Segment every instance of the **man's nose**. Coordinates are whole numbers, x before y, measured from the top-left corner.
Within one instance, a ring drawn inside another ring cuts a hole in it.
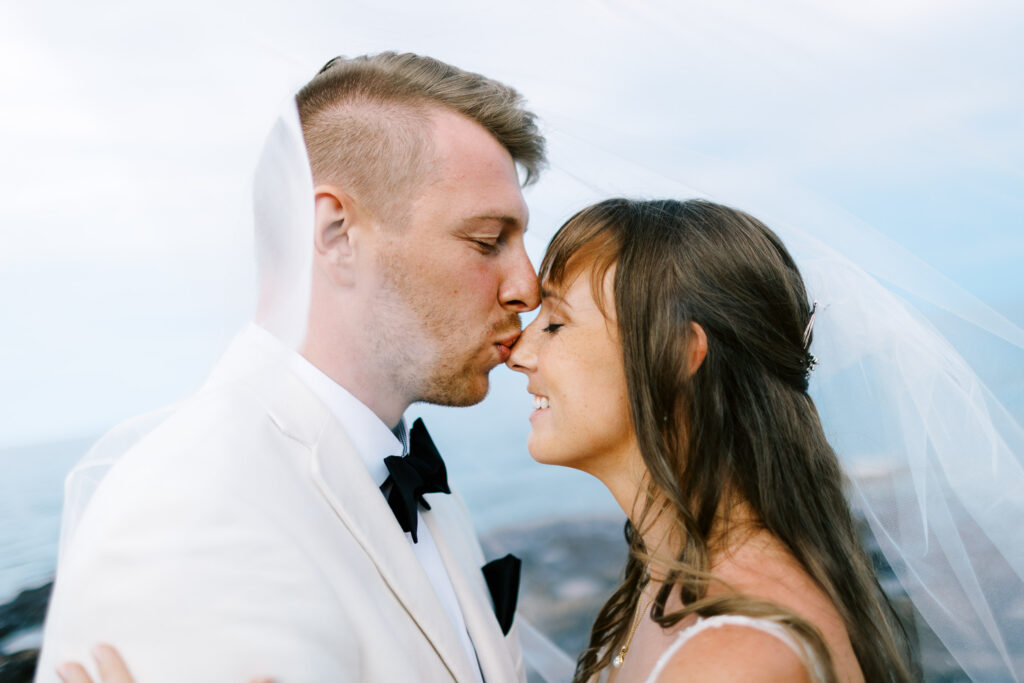
[[[512,370],[527,374],[536,369],[536,345],[539,332],[538,323],[536,320],[524,329],[513,347],[506,365]]]
[[[536,309],[540,302],[539,287],[536,274],[526,252],[523,242],[519,240],[514,249],[510,250],[507,273],[499,291],[499,297],[501,305],[517,313],[521,313]]]

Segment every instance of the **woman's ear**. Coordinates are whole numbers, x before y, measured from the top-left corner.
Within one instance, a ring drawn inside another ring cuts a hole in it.
[[[354,281],[358,239],[359,211],[355,199],[334,185],[320,185],[314,188],[315,205],[314,240],[315,257],[332,282],[339,285],[351,285]]]
[[[691,332],[688,353],[688,377],[692,377],[702,364],[707,354],[707,336],[705,331],[698,323],[691,321],[690,324]]]

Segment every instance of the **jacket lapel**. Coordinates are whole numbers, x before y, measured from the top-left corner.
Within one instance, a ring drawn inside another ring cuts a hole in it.
[[[209,378],[207,386],[234,381],[248,382],[259,395],[271,418],[282,431],[311,449],[311,477],[338,517],[360,545],[457,682],[474,680],[476,663],[469,661],[459,638],[430,581],[386,501],[343,429],[324,404],[287,367],[283,346],[267,340],[268,333],[252,325],[234,340]],[[469,579],[462,568],[468,559],[449,547],[448,539],[454,530],[445,524],[433,525],[430,511],[421,516],[430,527],[450,576],[488,683],[521,679],[509,677],[513,664],[495,617],[490,610],[490,599],[479,566]],[[461,532],[475,538],[471,525]]]
[[[465,538],[475,539],[475,534],[465,514],[459,509],[461,501],[447,500],[441,495],[433,495],[428,499],[433,509],[420,515],[431,532],[450,577],[471,638],[476,650],[485,681],[489,683],[517,682],[525,679],[522,660],[517,648],[517,635],[514,626],[508,637],[503,634],[494,612],[489,591],[482,572],[483,558],[477,545],[463,542]]]
[[[311,452],[310,466],[312,481],[353,537],[362,547],[396,597],[436,652],[456,681],[473,680],[473,670],[457,635],[427,576],[384,498],[345,432],[329,410],[301,380],[287,368],[286,354],[291,352],[266,338],[269,333],[251,326],[232,343],[208,381],[209,386],[225,382],[240,381],[250,385],[260,398],[270,417],[281,431],[309,448]]]
[[[332,417],[314,448],[312,463],[313,479],[340,519],[373,562],[392,591],[431,644],[457,681],[473,680],[472,668],[453,626],[437,596],[433,587],[380,490],[373,481],[345,433]]]

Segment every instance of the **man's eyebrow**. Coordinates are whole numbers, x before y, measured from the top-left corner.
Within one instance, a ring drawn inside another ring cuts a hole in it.
[[[471,224],[483,222],[499,222],[506,225],[518,225],[522,222],[518,218],[502,214],[481,214],[464,219],[461,223],[465,226],[470,226]]]

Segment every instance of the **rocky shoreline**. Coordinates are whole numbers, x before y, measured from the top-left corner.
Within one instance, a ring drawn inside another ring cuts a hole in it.
[[[52,588],[52,581],[41,586],[24,590],[8,603],[0,606],[0,666],[0,683],[18,683],[31,681],[35,671],[38,654],[38,647],[22,647],[18,644],[23,641],[19,636],[27,634],[31,635],[41,629]]]
[[[604,601],[618,583],[626,557],[626,546],[623,534],[623,518],[601,518],[552,520],[503,528],[484,535],[482,542],[488,557],[497,557],[510,552],[523,559],[519,611],[562,649],[573,656],[586,646],[592,622]],[[0,607],[0,683],[24,683],[32,680],[38,653],[36,646],[52,583],[23,591],[13,600]],[[930,632],[923,630],[916,633],[926,681],[937,683],[969,681]],[[898,609],[913,628],[914,622],[909,602],[900,596],[896,579],[876,548],[872,553],[882,584],[895,598]]]
[[[573,657],[587,646],[591,625],[601,607],[620,581],[627,554],[623,530],[624,518],[603,518],[550,520],[538,523],[500,529],[484,536],[481,541],[489,558],[511,552],[523,559],[519,612]],[[916,642],[924,680],[930,683],[961,683],[970,681],[932,632],[915,615],[909,599],[904,595],[894,574],[862,521],[862,537],[871,556],[881,584],[889,595],[908,630],[912,642]]]

